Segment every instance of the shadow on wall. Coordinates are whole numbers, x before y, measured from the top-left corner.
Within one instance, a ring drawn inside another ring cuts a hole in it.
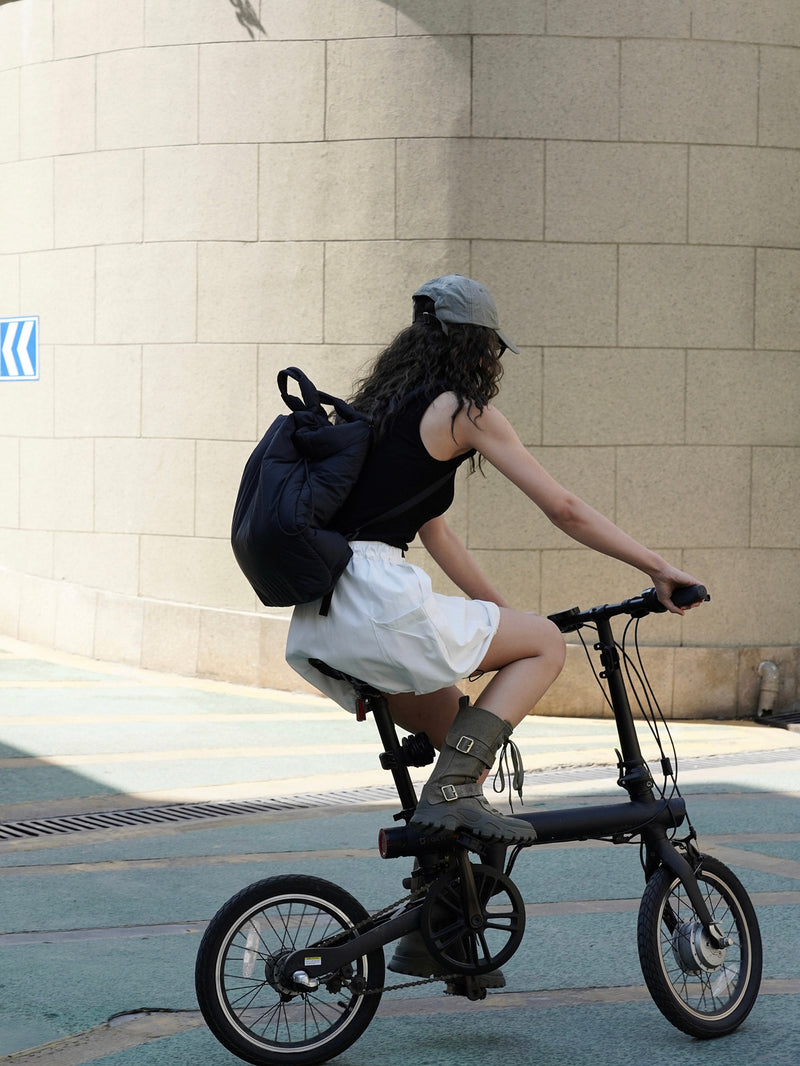
[[[249,0],[229,0],[230,4],[235,8],[237,19],[247,31],[250,35],[254,39],[257,31],[266,36],[266,32]],[[0,7],[8,3],[17,2],[19,0],[0,0]]]
[[[257,31],[266,36],[266,32],[249,0],[228,0],[236,11],[236,16],[241,25],[246,29],[252,39],[255,39],[256,33],[253,31]],[[1,4],[5,0],[0,0]]]

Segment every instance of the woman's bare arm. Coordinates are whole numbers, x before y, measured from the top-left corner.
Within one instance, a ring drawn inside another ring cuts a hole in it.
[[[473,556],[443,517],[440,516],[431,520],[420,528],[419,535],[424,546],[443,571],[469,598],[492,601],[502,608],[508,606],[507,601],[493,585],[477,564]]]
[[[578,542],[639,569],[650,577],[663,603],[674,613],[685,613],[671,602],[671,594],[676,587],[698,583],[695,578],[671,565],[658,554],[640,543],[591,506],[556,481],[527,450],[508,421],[497,408],[489,404],[473,421],[465,408],[457,414],[453,428],[454,446],[462,450],[467,447],[477,450],[537,505],[554,525]]]

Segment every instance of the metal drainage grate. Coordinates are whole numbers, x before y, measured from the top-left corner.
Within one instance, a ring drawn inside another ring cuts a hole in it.
[[[133,828],[142,826],[184,822],[202,819],[261,813],[267,811],[281,811],[326,806],[389,801],[396,801],[396,791],[391,787],[376,786],[333,793],[305,794],[282,798],[244,801],[228,801],[174,805],[25,820],[0,824],[0,841],[11,841],[121,828]]]
[[[264,812],[373,803],[398,803],[396,788],[388,786],[369,786],[333,792],[299,794],[288,797],[237,801],[201,802],[43,818],[0,823],[0,841],[16,841],[44,837],[55,837],[84,832],[157,825]],[[544,772],[528,771],[525,776],[540,784],[553,784],[568,780],[590,780],[613,773],[610,767],[567,767]]]
[[[789,728],[791,725],[800,723],[800,705],[790,708],[782,712],[776,713],[769,712],[761,715],[757,715],[754,720],[759,724],[769,726],[784,728]]]
[[[393,785],[369,786],[333,792],[300,794],[287,797],[238,801],[200,802],[27,820],[0,824],[0,842],[23,840],[121,828],[130,828],[267,812],[373,803],[397,803],[397,794]],[[748,752],[679,759],[680,770],[704,769],[728,765],[739,765],[800,759],[800,748],[788,748],[759,752]],[[527,771],[524,776],[534,786],[571,782],[606,780],[613,785],[616,768],[609,764]]]

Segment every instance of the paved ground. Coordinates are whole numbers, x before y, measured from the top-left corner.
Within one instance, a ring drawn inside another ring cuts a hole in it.
[[[399,897],[407,862],[378,859],[375,833],[392,815],[372,723],[360,724],[321,699],[148,674],[48,653],[0,637],[0,989],[0,1062],[54,1066],[190,1066],[233,1066],[237,1061],[211,1038],[196,1010],[192,966],[203,927],[219,905],[246,884],[273,873],[310,872],[341,884],[373,910]],[[510,1056],[542,1065],[625,1063],[644,1053],[649,1064],[768,1062],[774,1066],[800,1063],[800,734],[759,724],[679,723],[673,729],[682,764],[681,783],[704,847],[735,869],[756,902],[766,949],[763,992],[747,1024],[728,1039],[701,1045],[677,1032],[658,1013],[643,988],[635,947],[636,914],[641,888],[637,849],[590,844],[541,848],[523,857],[514,873],[530,915],[524,943],[505,969],[508,987],[477,1004],[441,995],[441,984],[386,994],[368,1032],[336,1062],[353,1066],[395,1063],[503,1066]],[[525,805],[531,810],[621,794],[615,785],[613,724],[607,721],[530,718],[516,733],[528,770]],[[105,826],[99,815],[118,812]]]

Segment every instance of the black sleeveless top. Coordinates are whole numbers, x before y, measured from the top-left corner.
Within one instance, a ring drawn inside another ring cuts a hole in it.
[[[445,512],[453,501],[455,475],[458,467],[476,452],[471,450],[450,460],[436,460],[427,452],[420,436],[420,420],[435,396],[426,391],[423,395],[412,393],[403,409],[391,423],[389,429],[372,447],[356,485],[330,527],[352,539],[380,541],[405,551],[423,524]],[[449,472],[450,476],[429,495],[409,509],[394,517],[380,521],[374,521],[440,480]]]

